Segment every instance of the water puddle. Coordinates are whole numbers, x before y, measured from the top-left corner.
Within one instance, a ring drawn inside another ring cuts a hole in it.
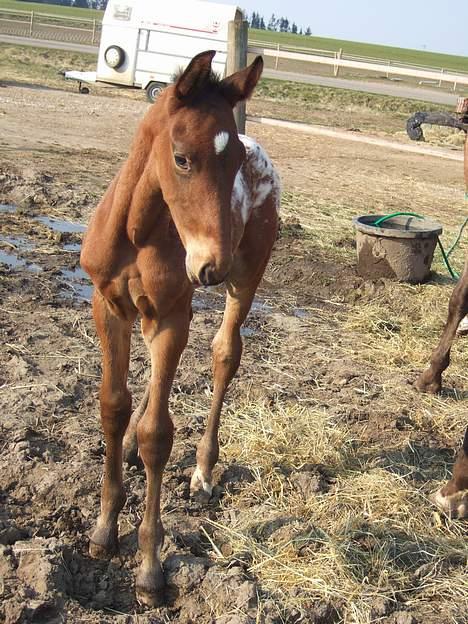
[[[0,213],[12,213],[16,212],[16,208],[14,205],[4,204],[0,204]]]
[[[300,319],[305,319],[309,317],[310,315],[310,313],[306,310],[299,308],[294,308],[293,311],[294,316]]]
[[[41,267],[33,263],[29,263],[26,261],[20,258],[15,254],[0,249],[0,264],[5,264],[9,267],[14,269],[24,267],[28,270],[37,273],[42,271]]]
[[[253,336],[257,334],[257,332],[255,329],[248,327],[241,327],[240,332],[240,333],[242,337],[246,337],[248,338]]]
[[[73,252],[80,252],[81,248],[81,244],[79,243],[67,243],[63,245],[62,244],[62,249],[66,251]]]
[[[41,216],[35,217],[34,218],[35,221],[39,222],[53,230],[62,233],[84,233],[86,229],[85,225],[55,218],[44,215]]]
[[[252,304],[251,309],[251,311],[256,312],[263,314],[268,314],[273,312],[273,307],[270,305],[262,301],[255,299]]]
[[[46,215],[39,215],[41,216],[30,217],[35,221],[41,223],[54,231],[62,233],[84,233],[86,229],[86,225],[53,217]],[[17,207],[9,204],[0,204],[0,213],[13,213],[17,212]]]
[[[0,249],[0,263],[6,265],[13,270],[22,268],[36,273],[43,271],[42,267],[22,259],[15,252],[19,250],[30,251],[36,249],[36,245],[23,237],[1,236],[0,241],[12,247],[10,251]],[[60,273],[65,282],[64,292],[68,296],[82,300],[90,301],[92,296],[92,286],[88,277],[81,268],[71,269],[61,269]],[[86,229],[85,225],[45,215],[30,218],[44,225],[54,231],[69,234],[82,234]],[[69,242],[62,245],[63,250],[69,252],[79,252],[81,247],[80,243]],[[15,213],[16,209],[15,205],[0,204],[0,213]]]
[[[70,296],[74,296],[79,299],[87,301],[90,301],[92,297],[93,287],[86,273],[79,267],[72,269],[62,269],[61,274],[66,280],[67,284],[67,288],[71,291]]]
[[[11,246],[14,249],[22,249],[28,251],[35,250],[36,246],[25,238],[19,237],[0,236],[0,241],[4,242]]]

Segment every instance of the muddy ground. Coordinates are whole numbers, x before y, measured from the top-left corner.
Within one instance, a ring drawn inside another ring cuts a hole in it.
[[[38,88],[10,87],[0,90],[0,328],[1,333],[0,386],[0,618],[7,622],[166,622],[212,624],[352,621],[342,601],[312,596],[307,606],[266,590],[249,566],[249,557],[217,557],[211,521],[229,523],[234,515],[224,497],[254,479],[247,466],[222,459],[214,497],[206,508],[189,498],[189,479],[195,463],[195,446],[202,430],[210,392],[209,345],[222,316],[221,292],[197,292],[190,340],[177,375],[171,404],[176,426],[175,445],[164,477],[163,518],[167,533],[163,556],[169,589],[167,606],[150,612],[135,602],[132,579],[137,565],[136,532],[144,505],[144,474],[133,469],[125,471],[129,497],[121,519],[121,553],[110,562],[96,562],[87,556],[87,535],[97,515],[104,447],[98,417],[100,357],[89,306],[90,286],[79,268],[79,247],[84,225],[126,153],[131,135],[147,104],[126,99],[93,97]],[[245,351],[241,368],[226,401],[234,405],[248,399],[266,405],[300,403],[319,406],[346,423],[353,438],[363,444],[418,445],[430,454],[437,449],[439,465],[450,466],[461,425],[441,434],[438,428],[411,426],[411,411],[420,401],[409,388],[407,371],[380,370],[348,349],[349,359],[343,357],[339,327],[347,310],[366,302],[387,285],[366,283],[355,272],[352,228],[333,232],[330,241],[313,236],[314,212],[303,213],[309,230],[301,225],[302,198],[318,206],[341,206],[356,213],[393,209],[420,196],[420,210],[446,214],[447,202],[461,192],[461,164],[395,152],[385,153],[379,148],[302,135],[250,123],[248,131],[264,144],[280,171],[287,199],[283,226],[257,300],[244,328]],[[406,604],[402,594],[388,606],[374,608],[372,621],[405,624],[420,622],[465,622],[466,603],[444,608],[436,600],[429,611]],[[137,402],[149,371],[145,349],[136,328],[129,383]],[[291,477],[308,496],[333,491],[333,482],[323,465]],[[387,382],[407,395],[408,410],[395,412],[382,389]],[[317,218],[323,228],[324,211]],[[442,478],[443,468],[433,478]]]

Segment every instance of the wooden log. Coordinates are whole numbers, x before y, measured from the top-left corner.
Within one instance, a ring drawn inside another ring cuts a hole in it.
[[[246,67],[247,63],[248,33],[248,21],[241,19],[237,19],[228,23],[228,44],[226,68],[226,75],[230,75]],[[234,108],[234,115],[237,127],[239,133],[245,134],[246,112],[246,105],[243,101]]]

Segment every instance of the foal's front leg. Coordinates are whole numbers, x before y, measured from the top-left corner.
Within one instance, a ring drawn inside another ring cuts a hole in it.
[[[106,443],[106,454],[101,499],[101,511],[90,539],[89,552],[94,558],[108,558],[114,555],[118,548],[118,515],[125,503],[126,498],[122,476],[122,439],[128,423],[131,411],[131,396],[127,388],[130,343],[133,319],[121,319],[110,310],[104,298],[96,290],[93,299],[93,314],[102,349],[102,367],[103,373],[100,394],[101,419]]]
[[[442,385],[442,373],[449,366],[451,347],[456,334],[457,329],[461,321],[468,312],[468,262],[467,262],[462,276],[454,289],[449,302],[449,308],[447,320],[437,348],[433,351],[429,368],[422,373],[415,383],[415,387],[422,392],[436,393],[440,392]]]
[[[169,394],[181,354],[187,342],[190,319],[190,300],[186,300],[182,309],[157,322],[143,318],[142,329],[151,354],[152,372],[147,408],[137,426],[138,448],[145,467],[147,480],[147,496],[145,513],[139,529],[139,547],[143,558],[136,580],[136,592],[138,600],[150,606],[157,606],[164,599],[164,578],[160,561],[160,553],[164,537],[164,532],[160,517],[160,492],[163,471],[171,452],[173,439],[173,424],[169,414],[168,405]]]
[[[212,404],[208,418],[206,430],[198,444],[196,456],[197,464],[191,480],[191,495],[200,495],[205,499],[209,499],[213,490],[212,475],[213,469],[218,460],[219,452],[218,432],[223,401],[230,382],[239,368],[242,352],[242,340],[240,334],[240,329],[250,309],[260,277],[252,283],[241,288],[230,285],[226,301],[226,305],[222,323],[212,343],[212,360],[214,384]]]

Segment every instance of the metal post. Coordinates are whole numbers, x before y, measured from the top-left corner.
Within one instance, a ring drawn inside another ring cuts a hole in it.
[[[279,60],[280,44],[278,42],[277,47],[277,53],[275,63],[275,70],[279,69],[278,68]]]
[[[228,76],[246,67],[247,63],[248,31],[248,22],[245,20],[241,20],[230,21],[228,25],[228,44],[227,51],[226,74]],[[245,101],[235,106],[234,115],[238,131],[241,134],[245,133],[246,108]]]
[[[34,11],[31,11],[30,25],[29,32],[29,36],[32,37],[33,33],[33,25],[34,15]]]
[[[93,45],[95,41],[96,27],[96,21],[97,20],[93,19],[92,40]]]

